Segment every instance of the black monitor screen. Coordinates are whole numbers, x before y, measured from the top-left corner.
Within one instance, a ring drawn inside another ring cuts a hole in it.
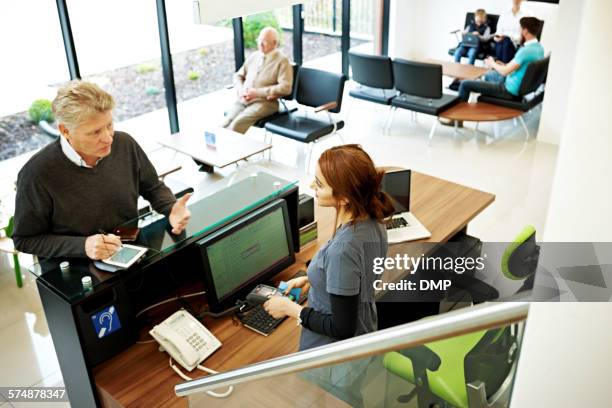
[[[257,284],[277,273],[294,262],[294,255],[288,221],[287,208],[284,200],[278,200],[272,204],[247,215],[198,243],[201,247],[204,256],[207,287],[210,295],[208,298],[211,309],[215,308],[213,303],[222,303],[241,291]]]
[[[389,172],[385,174],[382,183],[382,190],[391,196],[396,213],[406,212],[410,211],[410,194],[411,170],[402,170],[398,171]]]

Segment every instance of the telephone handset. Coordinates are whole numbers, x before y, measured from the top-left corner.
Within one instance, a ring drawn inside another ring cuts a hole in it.
[[[150,332],[151,336],[160,344],[163,349],[171,355],[173,359],[186,369],[190,371],[194,369],[205,359],[220,347],[221,343],[212,333],[184,309],[176,312],[160,324],[154,327]]]

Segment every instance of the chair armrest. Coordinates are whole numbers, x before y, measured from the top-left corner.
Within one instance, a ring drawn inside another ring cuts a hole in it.
[[[314,112],[317,113],[323,111],[328,111],[337,107],[338,105],[339,104],[335,101],[333,101],[319,106],[314,109]]]
[[[232,89],[234,88],[234,84],[232,83],[233,84],[229,84],[225,86],[225,89]]]
[[[456,29],[456,30],[449,32],[449,34],[456,34],[462,30],[460,29]]]
[[[410,359],[414,368],[415,375],[419,371],[424,371],[425,369],[431,371],[437,371],[441,364],[441,359],[437,354],[427,347],[423,345],[412,347],[412,348],[398,351],[399,353],[406,357]]]

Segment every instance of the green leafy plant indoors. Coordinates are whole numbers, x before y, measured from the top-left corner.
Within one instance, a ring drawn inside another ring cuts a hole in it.
[[[246,48],[257,48],[257,39],[260,31],[267,26],[270,26],[276,29],[281,37],[279,43],[282,42],[282,32],[279,24],[273,12],[266,12],[248,16],[243,22],[244,44]]]
[[[188,79],[194,81],[200,78],[200,74],[198,72],[194,71],[189,71],[188,75]]]
[[[54,116],[52,110],[51,101],[47,99],[38,99],[33,102],[28,111],[29,118],[32,122],[37,123],[43,120],[50,123],[54,121]]]

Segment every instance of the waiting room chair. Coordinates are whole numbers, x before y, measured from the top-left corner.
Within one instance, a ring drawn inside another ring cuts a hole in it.
[[[289,138],[300,142],[309,144],[308,158],[306,165],[308,171],[313,143],[324,136],[334,134],[344,127],[344,121],[335,118],[331,113],[339,113],[341,109],[344,87],[346,80],[344,75],[316,69],[301,67],[299,74],[295,99],[301,106],[314,108],[314,113],[309,113],[307,109],[301,108],[267,121],[265,125],[266,132]]]
[[[396,58],[393,62],[393,70],[395,81],[395,87],[400,94],[391,100],[393,112],[389,125],[389,128],[393,119],[393,115],[396,109],[400,108],[437,117],[440,113],[456,104],[459,100],[458,96],[454,95],[443,94],[442,89],[442,66],[438,64],[434,64],[410,61]],[[430,144],[439,121],[435,120],[429,135],[429,142]]]
[[[392,98],[396,96],[397,92],[394,88],[394,83],[392,61],[390,57],[386,56],[374,55],[360,53],[353,51],[349,51],[349,61],[352,71],[352,79],[360,86],[349,91],[349,95],[355,98],[384,105],[390,106]],[[384,122],[383,129],[385,128],[391,112],[391,107]]]
[[[12,255],[13,259],[16,282],[18,287],[22,287],[23,285],[21,270],[19,259],[18,252],[15,248],[12,239],[14,225],[14,221],[13,217],[10,217],[7,226],[0,228],[0,233],[4,233],[4,237],[0,236],[0,251]]]
[[[520,87],[518,96],[497,97],[482,95],[478,98],[478,102],[484,102],[509,108],[524,112],[528,112],[542,102],[544,97],[544,87],[542,86],[545,82],[547,77],[550,55],[542,59],[533,62],[528,65]],[[529,138],[529,132],[522,116],[519,116],[519,120],[524,128],[527,138]]]
[[[476,59],[484,60],[487,56],[491,55],[495,55],[495,42],[491,39],[488,43],[483,45],[481,49],[477,55]],[[461,38],[459,34],[463,32],[463,31],[468,25],[474,21],[474,13],[469,11],[466,15],[464,25],[459,29],[453,31],[449,34],[454,34],[458,43],[461,42]],[[495,14],[487,14],[487,22],[490,28],[491,35],[497,31],[497,27],[498,21],[500,16]],[[448,55],[454,56],[457,47],[448,49]]]

